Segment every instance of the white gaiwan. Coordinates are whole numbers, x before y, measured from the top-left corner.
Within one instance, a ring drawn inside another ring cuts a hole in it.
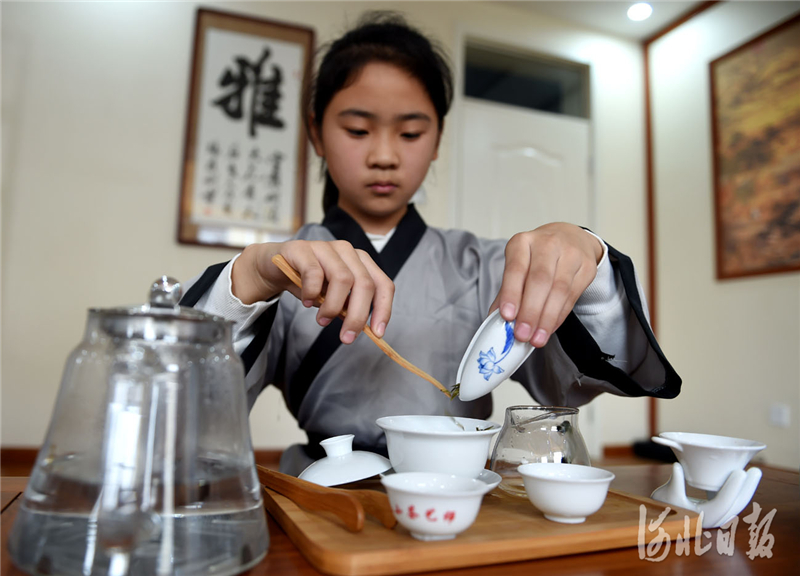
[[[462,417],[453,417],[437,415],[400,415],[383,417],[376,420],[376,424],[385,432],[388,452],[392,467],[397,472],[436,472],[457,475],[476,479],[484,469],[489,455],[489,449],[492,438],[502,429],[499,425],[491,421]]]
[[[491,313],[480,326],[473,337],[463,357],[457,373],[456,381],[459,386],[459,398],[463,401],[471,401],[486,395],[513,374],[531,354],[535,348],[528,342],[520,342],[514,338],[514,322],[508,322],[503,319],[498,309]]]
[[[669,432],[652,438],[654,442],[668,446],[673,450],[679,462],[673,464],[672,474],[668,482],[655,490],[651,495],[653,499],[702,513],[702,526],[707,529],[722,526],[747,507],[754,494],[762,476],[761,470],[753,466],[745,472],[744,468],[755,454],[764,449],[766,445],[757,441],[706,434]],[[685,484],[708,491],[708,500],[687,497]]]
[[[329,438],[320,442],[326,453],[325,457],[311,464],[300,474],[298,478],[324,486],[333,486],[357,481],[377,475],[391,468],[391,464],[389,460],[381,455],[365,451],[353,451],[352,446],[354,435],[348,434]]]
[[[408,472],[384,476],[381,481],[386,490],[395,517],[417,540],[430,541],[451,539],[471,526],[477,517],[483,497],[493,487],[477,479],[469,478],[440,473]]]

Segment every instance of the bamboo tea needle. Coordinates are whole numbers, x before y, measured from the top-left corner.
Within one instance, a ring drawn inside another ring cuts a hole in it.
[[[367,323],[364,327],[363,331],[386,355],[398,364],[418,376],[426,380],[435,386],[442,392],[450,398],[452,398],[450,391],[437,380],[404,358],[399,354],[387,343],[375,334]],[[282,255],[278,254],[272,258],[272,261],[297,287],[302,288],[302,284],[300,276],[296,270],[290,265]],[[320,296],[315,303],[318,306],[324,301],[324,297]],[[344,310],[339,314],[343,319],[346,315],[346,311]]]

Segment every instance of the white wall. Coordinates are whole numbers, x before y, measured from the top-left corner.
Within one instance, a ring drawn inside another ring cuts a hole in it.
[[[591,66],[591,90],[592,152],[594,156],[594,180],[595,206],[591,209],[593,221],[581,223],[590,226],[611,244],[631,256],[638,267],[646,287],[646,256],[644,120],[644,85],[642,48],[638,43],[588,31],[545,16],[531,17],[530,11],[502,10],[497,7],[491,12],[476,10],[473,4],[472,9],[461,14],[456,25],[456,45],[462,45],[464,38],[477,39],[516,47]],[[589,441],[589,446],[628,444],[647,435],[647,400],[605,395],[595,400],[596,410],[583,412],[584,433],[591,428],[602,437],[598,442]],[[495,406],[493,421],[502,422],[504,408],[509,405],[530,403],[530,398],[520,386],[508,383],[494,392]],[[459,105],[461,99],[457,94],[451,120],[451,135],[456,141],[460,138]],[[453,49],[456,70],[461,68],[463,55]],[[453,163],[452,181],[457,182],[458,165]],[[586,417],[599,419],[593,426],[587,426]]]
[[[659,337],[684,382],[683,392],[674,402],[660,402],[661,430],[693,431],[757,439],[769,445],[762,457],[769,463],[797,468],[800,464],[798,445],[800,409],[800,276],[796,273],[720,281],[715,278],[715,259],[709,62],[749,40],[800,9],[799,2],[735,2],[717,4],[651,45],[655,180],[657,227]],[[768,425],[768,407],[776,401],[791,406],[791,428],[778,428]]]
[[[194,18],[195,3],[3,3],[2,7],[3,172],[2,177],[2,441],[4,445],[38,445],[44,436],[66,356],[81,338],[87,308],[143,302],[150,281],[165,272],[185,280],[212,263],[228,259],[234,251],[179,245],[174,241]],[[633,257],[642,272],[646,270],[644,215],[644,159],[641,55],[638,46],[509,7],[473,2],[407,2],[400,6],[412,21],[439,38],[451,55],[456,52],[456,39],[464,31],[499,37],[534,49],[592,65],[597,205],[595,229]],[[218,8],[308,25],[316,29],[318,46],[344,31],[363,9],[399,4],[323,2],[226,3]],[[250,418],[256,447],[281,447],[303,438],[274,388],[263,393]],[[428,202],[420,209],[430,225],[447,226],[452,223],[449,201],[453,131],[448,127],[433,175],[427,180]],[[612,444],[628,442],[645,434],[645,405],[642,400],[603,398],[604,440]],[[317,163],[309,165],[308,220],[321,218]]]

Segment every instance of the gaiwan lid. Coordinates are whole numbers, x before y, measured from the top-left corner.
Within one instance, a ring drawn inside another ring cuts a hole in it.
[[[381,473],[391,468],[391,464],[389,460],[381,455],[366,451],[353,451],[352,446],[354,435],[349,434],[329,438],[320,442],[327,456],[311,464],[300,474],[299,478],[324,486],[333,486],[358,481]]]

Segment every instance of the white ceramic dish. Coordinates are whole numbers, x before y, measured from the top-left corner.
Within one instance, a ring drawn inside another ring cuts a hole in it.
[[[498,309],[488,316],[475,333],[463,357],[457,373],[456,381],[459,385],[459,398],[464,401],[474,400],[487,394],[512,375],[532,353],[534,348],[530,343],[517,341],[513,336],[514,322],[507,322],[501,317]]]
[[[471,418],[428,415],[405,415],[379,418],[376,423],[385,432],[389,457],[392,466],[396,472],[437,472],[475,478],[485,469],[492,437],[500,431],[501,427],[493,422]]]
[[[483,469],[478,475],[476,479],[485,483],[489,488],[491,490],[498,486],[502,480],[501,476],[495,472],[487,469]],[[380,475],[383,477],[397,473],[392,469],[391,469]]]
[[[653,442],[668,446],[672,449],[683,468],[686,481],[690,486],[709,491],[718,492],[732,472],[736,470],[743,470],[755,454],[764,449],[766,445],[756,441],[722,436],[694,433],[666,432],[652,438]]]
[[[614,474],[603,469],[573,464],[549,463],[531,463],[518,466],[518,470],[523,479],[526,493],[532,504],[543,512],[544,516],[553,521],[564,523],[580,523],[585,521],[586,517],[598,511],[605,501],[610,483],[615,478]]]
[[[471,526],[476,519],[484,495],[491,490],[491,486],[477,479],[437,473],[413,472],[386,475],[381,481],[385,488],[394,514],[400,524],[408,530],[414,538],[426,541],[451,539]]]
[[[320,442],[326,453],[326,457],[312,463],[300,474],[299,478],[324,486],[333,486],[353,482],[379,474],[391,468],[391,462],[381,455],[365,451],[353,451],[351,446],[355,435],[349,434],[329,438]]]

